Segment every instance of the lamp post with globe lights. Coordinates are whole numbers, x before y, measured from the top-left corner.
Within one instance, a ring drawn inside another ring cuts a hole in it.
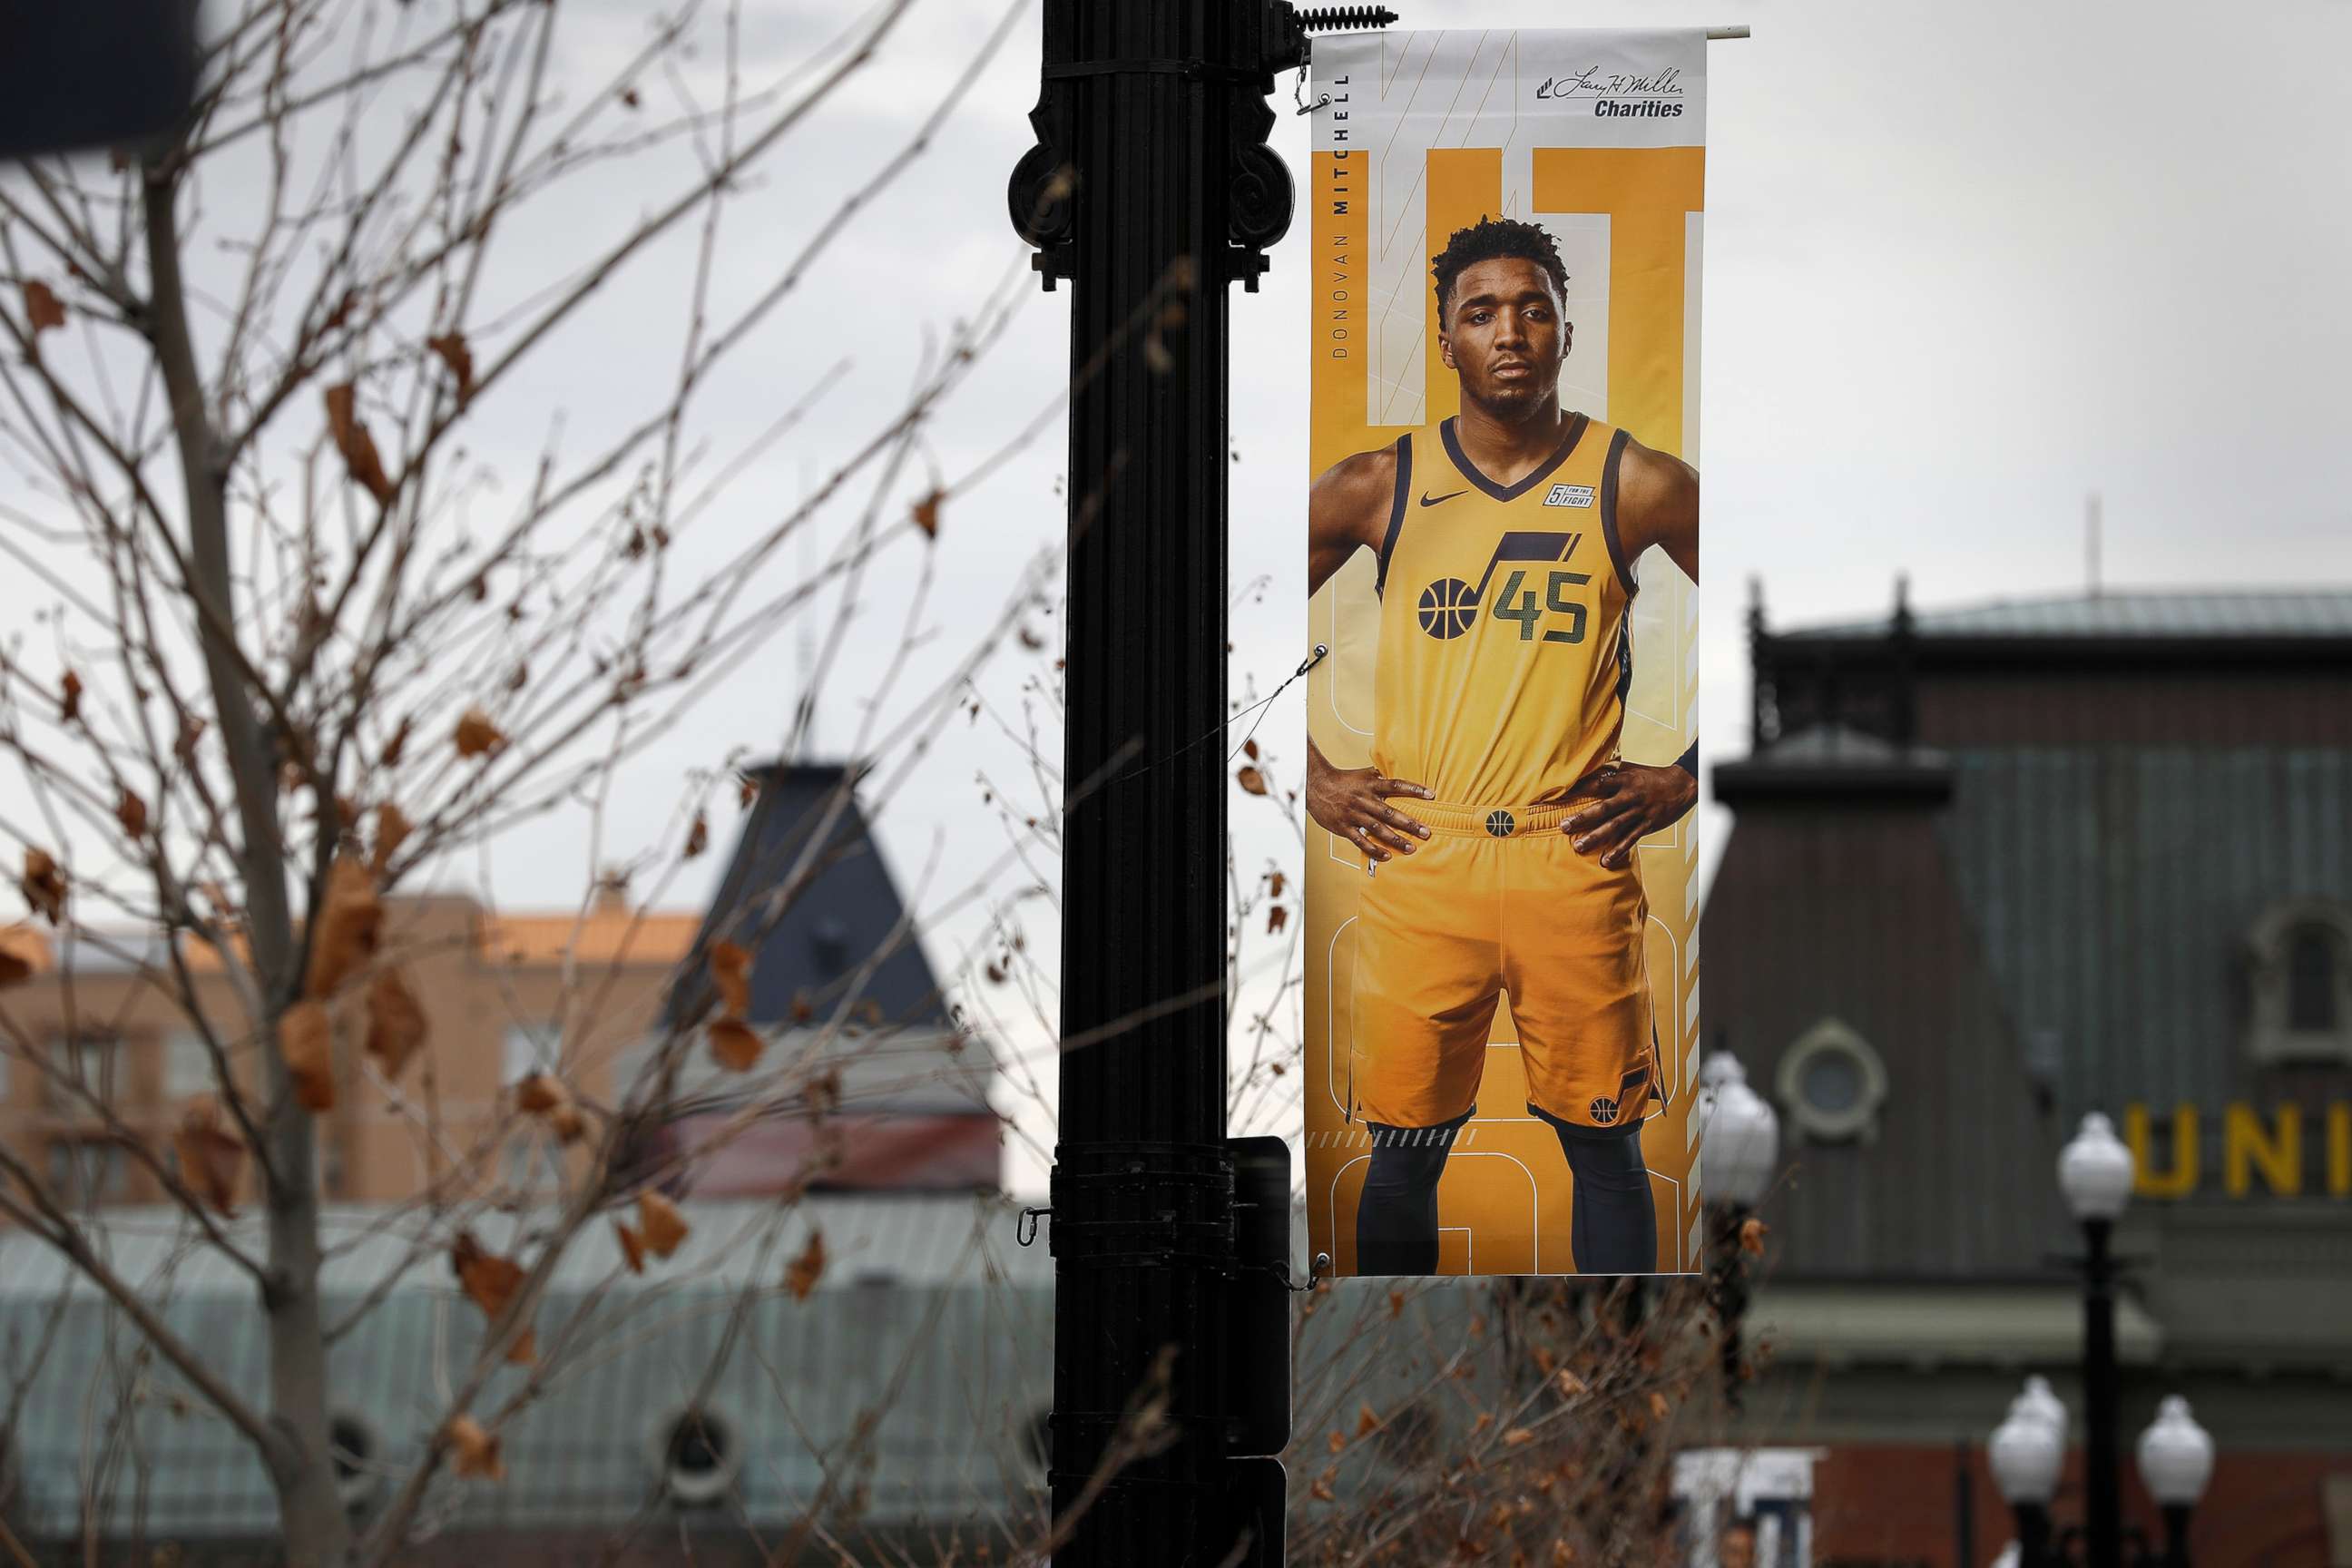
[[[2084,1253],[2072,1262],[2084,1277],[2084,1514],[2083,1524],[2053,1536],[2049,1510],[2066,1447],[2067,1414],[2044,1379],[2032,1377],[1990,1440],[1989,1454],[1997,1484],[2017,1515],[2021,1568],[2043,1568],[2067,1561],[2078,1542],[2084,1568],[2126,1568],[2126,1536],[2133,1547],[2128,1568],[2185,1568],[2188,1517],[2211,1476],[2212,1439],[2192,1420],[2185,1399],[2169,1395],[2137,1446],[2143,1478],[2165,1511],[2166,1546],[2161,1559],[2150,1552],[2141,1532],[2123,1526],[2120,1485],[2119,1380],[2116,1337],[2116,1294],[2120,1268],[2112,1249],[2113,1227],[2129,1201],[2136,1179],[2135,1159],[2105,1115],[2092,1111],[2059,1154],[2057,1173],[2062,1194],[2085,1237]]]
[[[2084,1116],[2078,1131],[2059,1153],[2058,1181],[2066,1203],[2083,1229],[2086,1245],[2082,1265],[2084,1281],[2084,1391],[2085,1403],[2085,1502],[2089,1568],[2121,1568],[2118,1409],[2119,1392],[2115,1331],[2115,1302],[2117,1268],[2111,1248],[2113,1226],[2128,1203],[2136,1174],[2133,1157],[2105,1115],[2095,1111]]]
[[[1698,1110],[1702,1130],[1703,1194],[1715,1221],[1710,1289],[1721,1335],[1724,1394],[1735,1411],[1740,1405],[1741,1323],[1748,1295],[1743,1249],[1747,1222],[1770,1184],[1779,1159],[1779,1121],[1771,1106],[1748,1085],[1744,1068],[1732,1054],[1719,1050],[1707,1056],[1702,1068]]]

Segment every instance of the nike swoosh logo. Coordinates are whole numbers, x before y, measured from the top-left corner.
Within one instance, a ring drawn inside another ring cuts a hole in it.
[[[1420,498],[1419,504],[1423,507],[1434,505],[1467,493],[1465,489],[1433,498],[1424,491]]]

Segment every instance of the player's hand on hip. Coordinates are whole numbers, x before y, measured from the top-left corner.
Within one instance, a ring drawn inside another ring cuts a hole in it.
[[[1337,770],[1310,752],[1307,788],[1308,816],[1333,835],[1356,845],[1375,861],[1386,861],[1397,854],[1411,854],[1429,834],[1427,826],[1386,804],[1392,795],[1433,800],[1433,793],[1422,784],[1384,776],[1375,768]]]
[[[1606,765],[1580,781],[1570,793],[1570,797],[1591,800],[1562,824],[1578,852],[1597,858],[1603,867],[1614,869],[1629,865],[1635,846],[1643,837],[1673,825],[1685,815],[1696,799],[1696,781],[1679,766],[1656,767],[1622,763]]]

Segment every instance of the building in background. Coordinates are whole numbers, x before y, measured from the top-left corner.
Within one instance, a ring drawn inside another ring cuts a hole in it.
[[[2009,603],[1874,620],[1776,632],[1753,614],[1754,754],[1716,769],[1715,792],[1737,819],[1706,910],[1710,1045],[1734,1051],[1780,1111],[1788,1180],[1765,1204],[1772,1250],[1748,1325],[1776,1354],[1747,1404],[1754,1442],[1818,1447],[1811,1519],[1816,1563],[1977,1567],[2011,1534],[1981,1448],[2027,1371],[2050,1373],[2081,1424],[2079,1289],[2057,1258],[2081,1246],[2053,1176],[2057,1152],[2086,1110],[2111,1114],[2138,1156],[2138,1188],[2116,1243],[2137,1265],[2119,1315],[2126,1444],[2168,1392],[2184,1393],[2220,1446],[2220,1469],[2194,1523],[2196,1562],[2329,1568],[2352,1558],[2352,592],[2210,591]],[[2126,1464],[2126,1517],[2156,1518]],[[2081,1503],[2078,1479],[2058,1500],[2062,1520]]]
[[[426,1053],[390,1089],[352,1062],[338,1065],[339,1103],[320,1119],[321,1182],[331,1203],[402,1202],[449,1183],[545,1196],[562,1181],[564,1157],[539,1119],[511,1116],[510,1087],[532,1070],[560,1071],[583,1105],[619,1108],[656,1042],[709,996],[698,953],[720,935],[753,949],[751,1024],[772,1036],[778,1062],[824,1033],[840,1071],[817,1070],[830,1103],[763,1106],[731,1142],[715,1136],[745,1110],[698,1041],[674,1089],[677,1115],[647,1126],[638,1160],[694,1151],[674,1184],[700,1195],[753,1195],[796,1184],[844,1189],[995,1189],[1002,1127],[989,1102],[989,1053],[966,1047],[839,765],[776,765],[754,771],[758,790],[713,908],[705,913],[635,909],[612,886],[578,911],[497,911],[467,896],[427,894],[388,899],[384,950],[404,964],[431,1030]],[[62,952],[48,927],[20,924],[0,936],[36,973],[5,996],[11,1037],[0,1053],[0,1143],[25,1153],[74,1205],[154,1204],[166,1194],[124,1142],[138,1138],[165,1157],[180,1106],[215,1083],[210,1047],[167,993],[169,952],[143,931]],[[183,944],[200,1006],[242,1083],[253,1082],[254,1051],[227,978],[200,944]],[[26,1047],[45,1052],[49,1071],[23,1058]]]

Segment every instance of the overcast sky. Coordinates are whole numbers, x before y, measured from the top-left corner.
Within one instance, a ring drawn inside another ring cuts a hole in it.
[[[1900,573],[1922,608],[2082,587],[2085,495],[2104,496],[2105,578],[2110,587],[2352,582],[2352,452],[2342,368],[2352,347],[2351,2],[2116,5],[1997,0],[1942,8],[1878,0],[1596,4],[1574,9],[1580,26],[1749,24],[1754,37],[1711,47],[1704,344],[1704,737],[1713,758],[1746,751],[1746,581],[1760,579],[1775,625],[1885,613]],[[833,247],[768,345],[714,388],[700,415],[719,447],[740,444],[842,357],[854,371],[805,431],[757,467],[709,530],[708,551],[790,500],[901,392],[935,330],[971,310],[1021,251],[1005,218],[1004,177],[1030,142],[1039,26],[1034,3],[923,161]],[[1307,214],[1301,211],[1262,294],[1236,298],[1234,373],[1234,691],[1270,689],[1303,656]],[[1003,15],[995,0],[925,0],[825,119],[790,146],[729,242],[747,295],[915,125]],[[944,519],[919,672],[942,672],[1060,532],[1059,426]],[[524,465],[557,409],[583,429],[636,376],[672,374],[682,310],[670,279],[621,285],[604,325],[488,412],[481,449]],[[975,775],[1018,783],[1020,750],[983,723],[945,729],[880,832],[900,880],[939,891],[977,876],[1007,842]],[[623,782],[622,812],[656,840],[688,771],[778,743],[802,666],[788,635]],[[1008,339],[933,431],[939,467],[959,473],[1048,403],[1065,373],[1067,295],[1031,292]],[[586,881],[580,821],[551,818],[444,879],[481,884],[509,904],[572,904]],[[823,705],[826,742],[845,745],[891,651],[916,556],[901,550],[877,577]],[[770,80],[851,21],[849,8],[799,0],[749,0],[745,78]],[[618,55],[646,24],[639,4],[588,0],[562,58],[577,72]],[[1407,26],[1498,28],[1571,20],[1564,8],[1472,0],[1412,0]],[[1246,802],[1235,813],[1244,873],[1296,853],[1287,827]],[[522,236],[509,268],[561,271],[582,244],[569,221]],[[1017,716],[1024,683],[1047,676],[1052,649],[1003,660],[982,679],[992,704]],[[1294,689],[1260,729],[1279,776],[1296,777],[1304,713]],[[579,225],[649,205],[656,193],[605,181],[581,198]],[[1287,113],[1288,78],[1276,142],[1304,184],[1307,121]],[[941,925],[932,955],[947,967],[977,933],[969,913]],[[672,902],[699,899],[721,868],[716,855],[672,889]],[[23,632],[32,600],[11,592],[0,618]],[[1727,822],[1710,809],[1711,866]],[[1050,961],[1051,919],[1030,932]]]

